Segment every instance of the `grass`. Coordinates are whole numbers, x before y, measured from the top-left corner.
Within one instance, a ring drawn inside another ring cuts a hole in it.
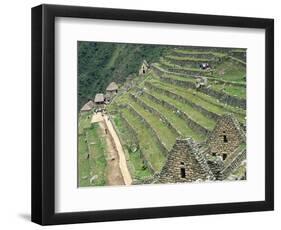
[[[213,90],[220,91],[232,96],[245,99],[246,97],[246,85],[239,86],[236,82],[245,83],[246,67],[242,63],[231,57],[225,58],[227,54],[218,52],[181,49],[177,49],[168,53],[168,56],[160,59],[159,63],[154,65],[164,72],[162,75],[163,80],[152,71],[141,77],[137,76],[132,80],[136,87],[129,90],[118,95],[111,104],[107,106],[107,110],[113,118],[113,123],[119,136],[128,161],[128,165],[132,178],[138,180],[142,180],[153,175],[152,171],[145,165],[145,159],[150,163],[156,172],[160,172],[166,160],[166,156],[162,151],[155,133],[145,126],[145,121],[150,125],[166,148],[170,150],[173,146],[178,136],[156,115],[148,111],[138,102],[132,99],[128,94],[136,92],[136,88],[145,88],[145,93],[139,96],[142,101],[147,105],[156,110],[168,119],[169,123],[176,128],[183,138],[190,137],[199,142],[205,141],[206,137],[190,127],[188,125],[186,121],[178,116],[176,112],[183,112],[189,116],[194,122],[211,131],[216,126],[216,121],[211,119],[188,104],[180,101],[155,90],[145,87],[147,82],[160,89],[171,92],[213,113],[220,115],[227,113],[233,113],[241,123],[245,123],[246,111],[240,108],[236,108],[232,106],[222,103],[217,99],[194,89],[188,88],[184,88],[185,82],[196,84],[196,78],[186,74],[180,74],[180,72],[187,73],[183,71],[195,71],[189,73],[201,75],[212,73],[209,77],[209,84]],[[107,150],[106,141],[98,124],[91,125],[91,112],[87,113],[79,113],[78,124],[78,166],[79,186],[83,187],[101,185],[106,185],[107,157]],[[116,60],[120,54],[121,48],[115,50],[106,67],[109,69],[114,68]],[[197,63],[202,63],[204,62],[213,62],[215,68],[210,71],[202,70],[196,67]],[[120,116],[121,112],[137,134],[137,139],[132,136]],[[167,108],[161,103],[158,103],[150,99],[149,94],[174,106],[178,111]],[[120,107],[121,104],[130,106],[140,114],[141,118],[135,114],[128,108],[124,107]],[[181,81],[182,85],[178,85],[172,82],[167,81],[168,79]],[[165,70],[170,68],[173,69],[175,74]],[[176,60],[183,61],[176,65]],[[95,179],[90,184],[90,181],[95,175]],[[223,62],[214,63],[217,59]],[[222,79],[225,83],[217,81]],[[238,50],[234,52],[245,52]]]
[[[238,98],[245,99],[246,97],[246,87],[244,86],[240,86],[232,85],[225,83],[221,83],[219,82],[215,84],[211,84],[211,87],[213,90],[222,92],[231,96],[238,97]],[[184,76],[179,76],[171,74],[164,74],[166,75],[161,77],[163,77],[172,79],[184,82],[189,82],[196,83],[196,79],[195,78],[191,76],[187,76],[183,77]]]
[[[187,89],[177,86],[158,81],[151,81],[155,86],[171,92],[180,96],[190,101],[191,102],[196,104],[211,112],[215,113],[219,115],[222,115],[226,113],[230,113],[236,112],[236,115],[239,121],[243,122],[246,115],[245,113],[241,111],[243,113],[237,113],[236,109],[234,108],[227,107],[223,105],[218,103],[214,100],[213,101],[213,103],[210,103],[210,99],[213,99],[213,98],[207,95],[192,89],[187,90]],[[202,95],[199,98],[198,95]]]
[[[207,95],[192,89],[188,89],[184,88],[174,85],[169,84],[154,80],[155,81],[150,81],[153,85],[159,88],[169,91],[182,97],[202,107],[211,112],[215,113],[219,115],[222,115],[226,113],[234,113],[237,118],[241,123],[245,123],[245,115],[246,117],[245,111],[241,110],[238,110],[241,112],[237,113],[237,109],[233,107],[227,106],[218,102],[213,98]]]
[[[158,111],[163,115],[168,118],[170,123],[186,138],[187,137],[191,137],[195,140],[197,141],[201,141],[204,140],[204,137],[198,133],[197,133],[191,129],[185,121],[175,114],[175,111],[172,111],[157,103],[153,101],[148,97],[144,95],[141,98],[145,103],[154,108]]]
[[[184,112],[185,113],[190,116],[191,119],[207,129],[211,130],[213,129],[215,125],[215,121],[211,119],[208,118],[201,113],[191,107],[190,105],[186,104],[183,103],[177,100],[160,93],[150,91],[150,94],[173,105],[180,111]]]
[[[208,62],[212,61],[210,59],[202,58],[187,57],[175,56],[171,55],[167,55],[166,58],[174,60],[183,61],[198,62]]]
[[[106,158],[106,142],[102,135],[100,128],[98,124],[94,124],[91,128],[84,129],[83,134],[79,136],[79,187],[94,186],[100,186],[106,184],[106,169],[107,165]],[[90,181],[93,176],[97,177],[92,182]]]
[[[78,116],[78,131],[79,135],[82,134],[83,134],[84,129],[90,128],[91,126],[91,121],[92,113],[90,112],[86,112],[84,113],[79,113]]]
[[[216,76],[222,79],[230,81],[245,82],[244,76],[245,78],[246,74],[246,67],[245,67],[234,62],[230,60],[228,60],[218,65],[215,70],[214,76]]]
[[[163,69],[164,69],[166,65],[168,68],[173,68],[177,70],[181,70],[180,69],[188,71],[192,71],[204,74],[207,74],[211,72],[212,71],[205,70],[199,69],[201,68],[196,68],[181,66],[170,62],[163,58],[161,58],[159,63]]]
[[[145,156],[147,160],[151,163],[152,167],[157,171],[160,171],[163,166],[165,160],[165,156],[162,153],[159,146],[158,145],[155,140],[155,138],[149,130],[138,117],[134,116],[128,109],[121,110],[123,115],[128,121],[135,130],[137,132],[139,143],[140,148],[142,152]]]
[[[217,57],[222,57],[226,56],[226,54],[217,52],[207,51],[199,51],[189,50],[181,49],[177,49],[173,51],[176,53],[182,54],[195,55],[200,55],[209,54],[213,55]]]
[[[132,106],[142,117],[142,118],[146,120],[150,125],[157,133],[159,137],[163,143],[167,148],[167,149],[171,149],[175,142],[176,138],[175,134],[155,115],[146,110],[140,105],[136,102],[127,94],[126,94],[119,98],[118,104],[128,104]]]
[[[158,117],[151,113],[147,111],[140,105],[134,101],[130,99],[129,104],[143,117],[141,118],[145,119],[156,132],[163,143],[167,148],[168,149],[170,150],[174,144],[176,140],[176,135],[161,121]]]
[[[141,154],[141,150],[138,148],[134,151],[132,150],[134,146],[133,145],[131,140],[131,136],[122,121],[119,114],[117,114],[116,116],[115,114],[113,121],[118,133],[125,151],[125,153],[129,160],[128,162],[131,173],[131,176],[135,179],[142,179],[151,176],[151,172],[149,170],[144,164]]]
[[[242,86],[238,86],[223,84],[212,84],[212,89],[223,92],[229,95],[243,99],[246,99],[246,87]]]

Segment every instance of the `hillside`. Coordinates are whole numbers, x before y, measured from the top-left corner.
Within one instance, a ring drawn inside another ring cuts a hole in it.
[[[206,143],[207,139],[223,116],[230,113],[234,116],[242,130],[246,131],[246,50],[240,49],[234,49],[194,47],[165,47],[158,54],[146,59],[150,64],[149,71],[142,75],[137,75],[132,79],[127,80],[125,84],[121,84],[118,93],[109,105],[105,108],[119,136],[126,155],[128,168],[135,183],[149,183],[150,179],[161,172],[169,154],[173,149],[177,139],[191,138],[199,149]],[[235,151],[241,153],[237,159],[229,157],[229,161],[224,162],[225,168],[229,173],[229,178],[245,178],[245,162],[241,163],[245,153],[245,145],[243,142]],[[112,66],[120,54],[110,55],[110,59],[106,64]],[[137,74],[143,59],[139,58],[138,64],[130,70],[136,69],[134,73]],[[198,67],[203,63],[209,63],[211,68],[203,69]],[[117,80],[118,73],[113,71]],[[231,165],[234,161],[235,165]]]
[[[78,41],[78,77],[79,81],[78,94],[78,110],[80,110],[82,106],[88,99],[92,99],[95,94],[99,92],[103,92],[108,84],[112,81],[122,84],[128,77],[130,75],[136,74],[138,72],[139,66],[143,59],[145,59],[150,62],[157,61],[166,49],[166,47],[153,45],[130,44],[112,43],[94,42]]]

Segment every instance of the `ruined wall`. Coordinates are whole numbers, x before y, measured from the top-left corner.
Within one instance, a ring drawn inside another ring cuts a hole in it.
[[[224,159],[225,157],[225,160],[230,157],[241,144],[245,142],[245,135],[238,122],[232,115],[224,115],[221,120],[219,120],[213,131],[209,136],[207,143],[210,149],[210,153],[215,155],[220,156]]]
[[[160,173],[155,183],[171,183],[190,182],[200,180],[213,180],[214,178],[212,173],[205,160],[203,156],[201,156],[195,143],[193,142],[191,138],[186,139],[177,139],[177,140],[173,148],[169,154],[167,160]]]
[[[120,113],[120,117],[124,126],[125,128],[126,126],[126,132],[129,133],[130,137],[130,140],[138,147],[141,158],[144,164],[149,170],[150,172],[155,173],[155,170],[151,164],[149,160],[147,160],[145,155],[141,150],[138,145],[140,145],[139,144],[138,135],[134,128],[132,126],[125,117],[121,114]],[[129,170],[132,171],[132,169]],[[127,139],[126,141],[128,141]]]
[[[187,99],[177,94],[172,92],[165,89],[159,88],[148,82],[147,82],[144,84],[153,90],[153,91],[160,92],[160,93],[172,98],[189,105],[206,116],[207,117],[211,119],[218,120],[220,117],[221,116],[208,110],[199,105],[194,103]]]
[[[141,66],[141,68],[139,70],[139,75],[143,75],[147,73],[148,69],[148,64],[147,66],[144,62]]]
[[[164,124],[165,125],[177,136],[182,136],[182,135],[169,121],[169,119],[154,108],[153,108],[144,102],[143,100],[136,96],[132,94],[129,94],[132,99],[144,108],[144,109],[157,116],[161,119]]]
[[[206,62],[210,64],[211,66],[215,66],[217,64],[221,61],[219,58],[213,58],[206,61],[204,61],[205,60],[201,58],[199,59],[194,59],[186,60],[182,59],[184,60],[178,59],[179,60],[169,57],[170,56],[166,56],[165,58],[170,61],[178,65],[183,66],[188,66],[194,68],[199,68],[200,63],[202,62]],[[201,59],[202,61],[200,61]]]
[[[139,114],[131,105],[127,105],[127,107],[130,111],[131,112],[136,116],[139,117],[139,118],[148,129],[152,132],[153,136],[155,139],[156,143],[158,143],[161,150],[163,154],[167,155],[169,150],[168,149],[166,146],[161,140],[159,136],[155,130],[153,128],[142,115]]]
[[[246,100],[241,98],[236,97],[226,94],[226,93],[214,90],[211,88],[203,87],[198,89],[196,89],[208,95],[216,98],[221,102],[226,104],[244,109],[246,109]],[[185,76],[187,76],[185,74],[175,73],[166,71],[152,64],[153,70],[160,77],[162,81],[175,84],[182,87],[187,88],[195,89],[196,88],[195,83],[194,83],[190,81],[186,81],[178,80],[166,77],[164,77],[164,74],[172,74],[184,77]]]

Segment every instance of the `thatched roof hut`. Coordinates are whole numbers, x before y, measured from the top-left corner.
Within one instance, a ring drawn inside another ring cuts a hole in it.
[[[108,92],[117,91],[118,89],[118,85],[114,82],[112,82],[107,86],[106,91]]]
[[[104,103],[104,94],[100,93],[99,93],[97,94],[96,95],[94,101],[96,103]]]
[[[94,106],[94,102],[91,100],[90,100],[85,104],[84,105],[81,109],[81,112],[87,112],[92,110]]]

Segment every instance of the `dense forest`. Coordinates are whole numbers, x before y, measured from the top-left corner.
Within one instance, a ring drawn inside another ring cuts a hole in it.
[[[124,82],[128,76],[138,73],[141,64],[144,59],[150,63],[158,60],[163,54],[167,48],[167,46],[152,45],[112,43],[78,41],[78,81],[79,85],[78,90],[78,111],[88,99],[92,99],[96,93],[103,92],[107,86],[112,80],[120,84]]]

